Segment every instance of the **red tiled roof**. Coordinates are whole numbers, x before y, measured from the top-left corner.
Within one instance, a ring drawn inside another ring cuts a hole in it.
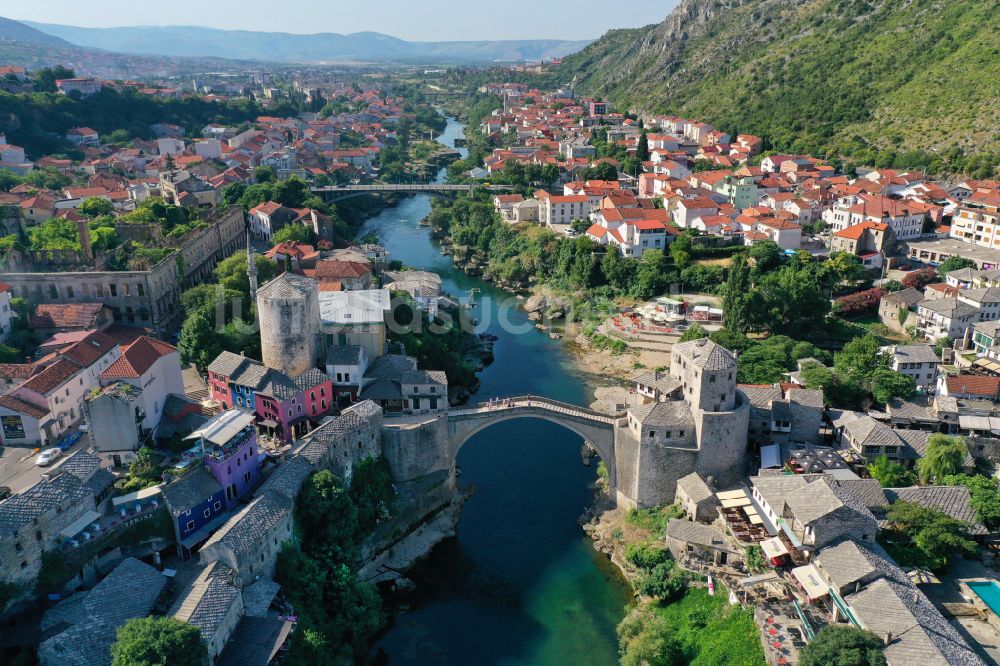
[[[34,315],[31,319],[32,326],[36,328],[86,328],[93,327],[97,324],[98,318],[103,307],[103,303],[78,303],[76,304],[40,304],[36,306]]]
[[[368,265],[358,262],[331,259],[321,261],[317,263],[314,273],[315,278],[356,278],[372,272]]]
[[[22,400],[12,395],[4,395],[0,397],[0,406],[8,409],[12,411],[32,417],[36,419],[41,419],[48,413],[47,410],[41,408],[35,405]]]
[[[138,378],[147,372],[158,359],[177,351],[175,347],[165,342],[143,335],[127,347],[119,358],[115,361],[101,374],[101,378],[109,380],[114,379]]]
[[[26,379],[32,376],[39,367],[33,363],[2,363],[0,366],[0,377],[11,379]]]
[[[987,396],[996,396],[1000,387],[1000,377],[993,377],[969,375],[960,375],[956,376],[950,376],[946,378],[947,389],[949,394],[965,394]]]
[[[60,352],[60,356],[71,360],[82,367],[89,367],[119,344],[115,339],[101,331],[95,331],[85,339],[72,345]]]
[[[42,395],[46,395],[60,386],[81,370],[80,366],[64,358],[59,358],[41,372],[27,380],[20,388],[30,390]]]

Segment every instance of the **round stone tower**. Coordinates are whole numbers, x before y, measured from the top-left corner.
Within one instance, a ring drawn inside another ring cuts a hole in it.
[[[318,282],[311,278],[286,272],[259,288],[256,300],[259,320],[263,362],[266,366],[278,369],[295,376],[315,367],[319,359],[320,323],[318,292]]]

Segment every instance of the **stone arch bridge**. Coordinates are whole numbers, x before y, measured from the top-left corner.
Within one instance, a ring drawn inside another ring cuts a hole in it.
[[[451,458],[457,456],[463,445],[475,434],[495,424],[509,420],[523,418],[536,418],[556,423],[579,435],[596,449],[608,470],[611,488],[616,489],[616,448],[615,444],[616,428],[621,420],[627,417],[625,413],[611,415],[543,397],[530,395],[518,397],[501,399],[492,403],[482,403],[449,409],[447,419]]]

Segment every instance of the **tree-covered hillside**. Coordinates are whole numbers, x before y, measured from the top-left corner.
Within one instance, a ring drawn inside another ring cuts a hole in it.
[[[666,112],[710,121],[723,129],[762,134],[774,149],[853,156],[860,161],[982,173],[996,167],[1000,153],[1000,4],[996,0],[684,0],[663,23],[639,29],[614,31],[577,54],[566,58],[557,76],[563,81],[575,80],[578,91],[602,95],[626,109],[648,112]]]

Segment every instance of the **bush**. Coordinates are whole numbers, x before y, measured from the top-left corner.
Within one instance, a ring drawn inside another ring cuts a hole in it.
[[[639,590],[641,594],[657,598],[662,602],[668,603],[681,597],[687,589],[689,579],[689,575],[686,571],[679,567],[671,560],[667,560],[656,565],[644,575],[639,584]]]
[[[877,310],[880,301],[886,292],[882,289],[878,287],[842,296],[834,301],[834,313],[846,317],[856,317]]]
[[[208,651],[197,626],[169,617],[132,618],[117,630],[116,642],[112,646],[112,666],[164,666],[168,664],[182,666],[197,666],[207,661]]]
[[[820,630],[813,641],[801,651],[799,665],[804,666],[827,666],[837,664],[856,666],[884,666],[886,662],[883,652],[884,648],[882,640],[874,634],[849,625],[829,625]]]
[[[640,569],[650,570],[672,558],[670,552],[666,548],[652,544],[638,543],[632,543],[627,546],[625,555],[626,561]]]
[[[936,271],[932,268],[927,268],[914,271],[905,276],[901,283],[905,287],[921,290],[929,284],[938,281],[939,277]]]

